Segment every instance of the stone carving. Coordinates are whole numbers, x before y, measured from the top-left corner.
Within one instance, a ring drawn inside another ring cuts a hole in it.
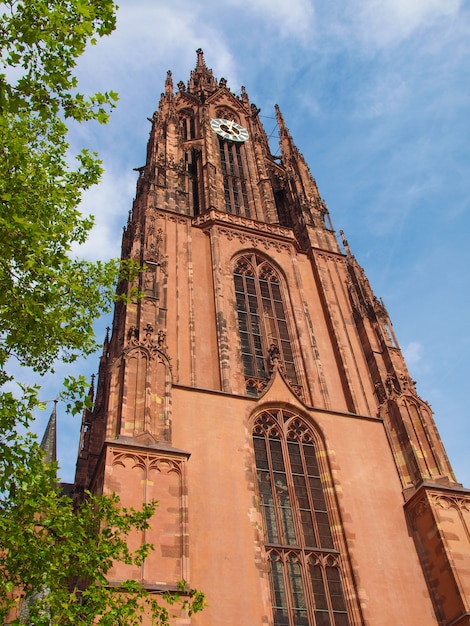
[[[147,473],[151,470],[156,470],[163,473],[168,473],[175,470],[181,476],[183,460],[165,457],[157,457],[153,454],[135,453],[118,449],[112,449],[112,466],[119,465],[124,467],[129,460],[132,464],[132,469],[138,468]]]
[[[148,354],[150,358],[154,358],[157,352],[164,354],[168,363],[170,359],[167,354],[166,333],[163,329],[159,329],[156,333],[152,324],[148,323],[142,328],[142,333],[140,333],[138,328],[133,325],[128,328],[127,337],[128,348],[125,352],[125,354],[129,353],[129,350],[139,346],[149,350]]]
[[[415,386],[417,382],[413,380],[409,375],[405,374],[401,374],[399,378],[400,378],[400,384],[403,392],[405,393],[407,392],[412,394],[416,396],[417,394]]]
[[[137,345],[139,337],[139,332],[136,326],[132,325],[128,328],[127,339],[128,343],[129,343],[133,345]]]
[[[234,231],[227,229],[221,228],[217,231],[230,241],[236,238],[243,245],[248,245],[256,249],[262,247],[267,251],[273,248],[278,252],[290,250],[290,245],[274,240],[266,238],[261,238],[247,233]]]
[[[256,419],[254,424],[253,431],[255,434],[262,435],[266,433],[269,437],[279,437],[278,425],[275,419],[266,411],[259,415]]]
[[[470,496],[446,495],[435,493],[431,493],[431,501],[433,505],[439,508],[445,509],[454,508],[461,510],[470,511]]]
[[[262,232],[267,234],[276,235],[293,241],[295,238],[292,230],[278,225],[259,222],[245,217],[234,215],[229,213],[218,211],[215,208],[199,216],[193,218],[193,225],[198,226],[203,226],[207,223],[214,221],[226,222],[233,226],[234,225],[242,226],[244,228],[252,230],[258,233]]]
[[[353,308],[360,317],[365,317],[366,313],[365,307],[363,305],[362,301],[359,296],[358,292],[355,285],[352,281],[351,277],[348,274],[347,280],[347,284],[351,302]]]
[[[303,443],[313,443],[314,441],[311,432],[304,423],[304,422],[297,418],[293,418],[288,425],[287,440],[295,440],[299,441]]]
[[[381,404],[387,399],[387,395],[383,384],[381,381],[377,381],[374,385],[375,391],[380,405]]]
[[[385,380],[385,386],[387,393],[389,397],[400,393],[401,390],[396,375],[392,374],[388,374]]]
[[[146,296],[158,299],[159,295],[160,272],[167,275],[168,260],[167,256],[163,253],[164,243],[163,229],[159,228],[155,233],[155,217],[151,216],[147,230],[147,239],[146,243],[147,253],[144,263],[146,268],[143,277],[142,282],[143,290]]]
[[[276,344],[272,343],[269,348],[268,351],[270,371],[272,373],[274,370],[283,368],[280,362],[280,352],[279,348]]]
[[[159,329],[157,336],[157,343],[158,347],[161,351],[166,353],[167,348],[166,341],[166,334],[163,330]]]

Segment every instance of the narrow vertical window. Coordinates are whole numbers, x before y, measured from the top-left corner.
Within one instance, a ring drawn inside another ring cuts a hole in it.
[[[270,360],[274,351],[279,364],[288,379],[294,386],[298,386],[298,379],[292,349],[292,341],[288,326],[286,311],[281,294],[280,279],[274,268],[264,260],[254,255],[239,258],[234,273],[234,279],[238,321],[243,366],[248,390],[250,385],[262,389],[270,375],[272,367]]]
[[[221,166],[224,184],[224,188],[225,210],[229,213],[246,217],[250,217],[247,189],[242,153],[243,148],[241,144],[237,142],[226,141],[219,137],[219,146]]]
[[[349,626],[349,622],[341,579],[340,556],[334,546],[313,435],[304,423],[296,416],[285,410],[263,411],[254,422],[253,440],[259,499],[263,522],[275,626]]]
[[[188,187],[190,205],[192,206],[192,215],[199,215],[202,211],[201,185],[199,183],[202,177],[202,172],[201,151],[197,149],[193,148],[186,152],[185,156],[187,175],[188,173],[189,189]]]

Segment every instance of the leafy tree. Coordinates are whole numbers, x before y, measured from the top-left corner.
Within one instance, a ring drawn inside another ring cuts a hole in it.
[[[87,97],[77,91],[77,79],[73,72],[77,59],[97,36],[108,35],[114,29],[116,6],[112,0],[13,0],[3,4],[4,11],[0,16],[0,61],[6,72],[0,75],[0,234],[2,249],[0,264],[0,366],[4,367],[11,355],[43,374],[57,357],[71,360],[94,349],[93,323],[103,307],[108,308],[112,304],[117,263],[92,263],[70,257],[71,244],[84,242],[94,221],[80,214],[78,207],[83,191],[100,180],[101,166],[97,156],[84,150],[77,156],[77,168],[71,168],[68,162],[67,119],[81,122],[88,120],[107,121],[109,110],[118,98],[114,92],[100,93]]]
[[[96,349],[92,325],[100,313],[113,305],[115,282],[123,269],[117,261],[94,263],[71,257],[72,244],[85,242],[94,220],[81,214],[78,208],[83,191],[99,181],[102,167],[96,155],[84,150],[77,155],[75,167],[70,165],[67,123],[94,120],[104,124],[118,97],[113,91],[86,96],[79,91],[74,67],[87,46],[115,29],[117,5],[111,0],[11,0],[0,4],[0,457],[0,619],[5,620],[19,587],[29,600],[27,621],[32,624],[138,624],[140,611],[146,604],[157,623],[166,623],[168,612],[134,582],[127,582],[119,592],[106,587],[106,575],[114,560],[139,564],[151,547],[146,545],[131,554],[125,540],[132,528],[146,528],[155,504],[138,511],[121,509],[116,498],[90,496],[75,513],[70,499],[60,494],[56,484],[56,467],[46,465],[34,435],[27,431],[38,403],[38,388],[22,386],[19,395],[10,391],[13,380],[9,367],[12,359],[40,374],[51,371],[56,360],[69,362]],[[201,609],[203,598],[196,592],[189,592],[188,611]],[[81,381],[68,381],[73,396]],[[27,432],[22,438],[17,435],[21,427]]]
[[[10,602],[0,601],[0,616],[4,618],[6,605],[15,603],[15,592],[20,588],[26,600],[21,606],[20,618],[9,623],[16,624],[24,622],[38,626],[60,625],[69,626],[99,624],[103,626],[133,626],[141,623],[141,614],[144,609],[155,624],[168,624],[172,604],[178,603],[190,613],[203,607],[203,595],[194,590],[187,591],[182,582],[181,589],[186,598],[183,602],[177,594],[164,594],[163,598],[153,595],[134,581],[128,580],[117,590],[106,585],[107,574],[116,560],[129,564],[140,565],[152,547],[146,543],[132,553],[128,548],[126,540],[132,529],[143,530],[149,528],[148,520],[155,510],[155,503],[145,505],[141,511],[120,508],[117,496],[99,497],[89,496],[75,512],[71,499],[58,493],[55,483],[55,466],[45,466],[43,456],[38,448],[26,439],[23,459],[27,459],[26,467],[14,463],[8,479],[10,496],[1,503],[0,534],[2,538],[2,555],[0,585],[0,595]]]

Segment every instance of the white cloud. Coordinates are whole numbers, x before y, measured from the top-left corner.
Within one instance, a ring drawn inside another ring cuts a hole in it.
[[[310,0],[290,0],[287,2],[284,0],[231,0],[231,4],[237,5],[241,10],[248,11],[263,18],[264,21],[271,24],[280,31],[281,35],[285,37],[293,36],[297,39],[304,39],[306,35],[313,34],[314,20],[314,2]]]
[[[373,117],[378,117],[398,111],[407,103],[407,98],[409,94],[409,85],[405,78],[397,73],[390,72],[385,75],[380,74],[375,77],[375,82],[370,85],[369,89],[365,90],[357,95],[358,102],[355,111],[358,116]]]
[[[176,3],[150,2],[140,0],[119,7],[116,31],[108,38],[102,40],[95,46],[89,49],[80,62],[80,81],[88,89],[103,88],[104,76],[112,88],[124,93],[135,89],[147,91],[153,89],[159,94],[163,86],[161,74],[152,74],[152,67],[159,71],[162,66],[172,70],[174,80],[187,79],[189,72],[196,64],[196,49],[201,48],[206,52],[210,52],[211,63],[216,61],[217,65],[212,67],[217,78],[223,76],[229,80],[235,78],[235,64],[223,28],[223,16],[227,11],[212,12],[209,20],[205,15],[210,9],[210,2],[198,8],[198,5],[186,0]],[[218,29],[218,20],[222,27]]]
[[[414,365],[421,361],[423,354],[423,346],[418,342],[409,342],[403,350],[404,357],[408,365]]]
[[[417,29],[423,26],[427,26],[440,19],[455,15],[461,6],[461,0],[356,0],[350,11],[361,38],[367,43],[371,43],[380,48],[397,42],[408,37]]]
[[[120,256],[120,245],[122,228],[126,222],[126,218],[134,194],[136,173],[123,171],[115,174],[110,166],[106,169],[100,184],[91,188],[84,194],[80,209],[84,215],[94,215],[95,223],[88,240],[81,246],[73,246],[72,253],[88,260],[107,260],[112,257]]]

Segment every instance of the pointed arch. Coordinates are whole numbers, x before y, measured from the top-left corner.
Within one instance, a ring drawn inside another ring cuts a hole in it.
[[[230,120],[235,122],[238,124],[243,123],[239,116],[234,109],[226,104],[216,107],[216,112],[215,114],[216,118]]]
[[[247,252],[235,259],[233,271],[239,334],[241,346],[241,354],[248,394],[257,395],[264,387],[275,365],[279,366],[296,391],[300,392],[299,364],[294,361],[294,336],[285,286],[281,271],[273,262],[254,252]]]
[[[252,431],[259,501],[263,523],[264,538],[275,626],[351,626],[345,598],[341,555],[333,540],[331,514],[328,510],[325,486],[332,480],[322,472],[319,456],[320,448],[318,434],[295,412],[282,408],[264,409],[254,417]]]
[[[144,434],[148,434],[157,441],[171,442],[171,369],[167,355],[161,350],[152,345],[146,345],[139,343],[122,352],[121,356],[113,365],[111,387],[120,389],[116,402],[117,415],[114,436],[124,435],[130,437],[138,437]]]
[[[184,141],[191,140],[196,138],[196,129],[194,115],[194,111],[190,108],[180,109],[179,114],[181,125],[181,129],[182,137]]]

